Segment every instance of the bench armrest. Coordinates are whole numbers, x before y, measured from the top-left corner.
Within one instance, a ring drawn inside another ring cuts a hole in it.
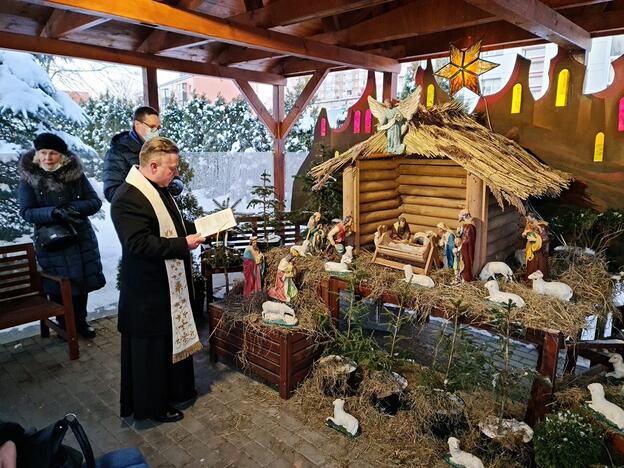
[[[65,282],[69,282],[68,278],[55,275],[41,271],[39,271],[39,275],[43,278],[46,278],[51,280],[57,282],[62,285]]]

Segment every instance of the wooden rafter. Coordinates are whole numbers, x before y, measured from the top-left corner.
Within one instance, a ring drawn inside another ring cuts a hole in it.
[[[59,10],[53,10],[52,14],[43,28],[40,34],[42,37],[57,38],[76,32],[88,29],[106,22],[106,18]]]
[[[268,31],[257,27],[237,24],[232,21],[185,11],[149,0],[135,0],[131,2],[110,2],[106,0],[33,0],[37,3],[116,19],[122,21],[156,25],[162,29],[203,38],[210,38],[227,43],[241,45],[294,56],[313,59],[328,63],[382,71],[397,72],[401,67],[395,60],[360,52],[355,50],[334,46],[311,40],[273,31]]]
[[[228,18],[242,24],[252,25],[264,28],[270,28],[298,23],[306,21],[340,14],[389,2],[391,0],[316,0],[312,1],[308,0],[276,0],[261,8]]]
[[[137,49],[138,52],[155,53],[171,48],[166,46],[171,42],[167,38],[168,32],[163,30],[155,29],[144,39],[141,45]],[[197,0],[177,0],[175,3],[178,8],[192,10],[199,6]],[[203,0],[199,2],[203,4]]]
[[[589,50],[591,46],[591,38],[589,32],[585,30],[567,18],[538,0],[464,0],[475,6],[489,12],[542,38],[568,49],[578,49]]]
[[[204,63],[152,55],[105,47],[81,44],[60,40],[3,32],[0,36],[0,48],[26,51],[110,62],[143,67],[148,67],[239,80],[243,80],[271,84],[284,84],[286,80],[282,76],[271,73],[248,70],[239,68],[223,67]]]
[[[229,21],[268,29],[280,26],[284,26],[301,22],[316,18],[322,18],[389,2],[391,0],[359,0],[355,1],[345,0],[320,0],[312,2],[305,0],[277,0],[263,7],[233,16],[228,18]],[[184,36],[177,38],[177,48],[201,46],[202,41],[194,37]],[[235,54],[242,49],[234,45],[223,50],[225,54]],[[169,50],[168,43],[160,44],[163,48],[158,51],[154,46],[150,50],[155,53]],[[227,63],[239,63],[247,60],[238,60],[236,54]],[[277,55],[265,51],[262,58],[271,58]]]
[[[277,137],[278,133],[278,126],[276,121],[269,111],[266,108],[248,82],[243,80],[235,80],[235,82],[240,91],[245,97],[247,101],[269,131],[273,137]]]
[[[310,101],[329,72],[327,68],[315,72],[309,80],[281,125],[280,130],[282,138],[285,138]]]

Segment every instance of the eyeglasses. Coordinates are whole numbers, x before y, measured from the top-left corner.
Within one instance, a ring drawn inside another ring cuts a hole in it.
[[[161,126],[159,125],[150,125],[143,121],[138,121],[141,123],[145,125],[152,130],[161,130]]]

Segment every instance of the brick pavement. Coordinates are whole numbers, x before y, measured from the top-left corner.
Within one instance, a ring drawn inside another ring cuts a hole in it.
[[[148,421],[136,422],[131,418],[121,419],[119,415],[119,336],[116,330],[116,317],[94,321],[98,336],[92,341],[80,340],[81,358],[76,361],[68,361],[66,344],[54,336],[48,339],[33,337],[0,346],[0,419],[17,421],[26,427],[44,427],[69,412],[75,413],[85,428],[97,455],[122,447],[138,446],[152,467],[308,467],[321,466],[326,467],[369,466],[366,460],[360,459],[351,465],[340,460],[348,451],[349,440],[327,428],[311,427],[300,421],[274,391],[226,365],[209,363],[207,350],[195,355],[196,384],[200,396],[192,407],[185,410],[185,418],[178,423],[156,424]]]

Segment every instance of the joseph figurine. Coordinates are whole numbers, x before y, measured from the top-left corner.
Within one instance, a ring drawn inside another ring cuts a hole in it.
[[[462,281],[469,282],[474,280],[473,267],[474,256],[476,241],[476,228],[471,215],[468,211],[464,209],[460,212],[458,217],[460,224],[458,229],[459,247],[459,275]]]

